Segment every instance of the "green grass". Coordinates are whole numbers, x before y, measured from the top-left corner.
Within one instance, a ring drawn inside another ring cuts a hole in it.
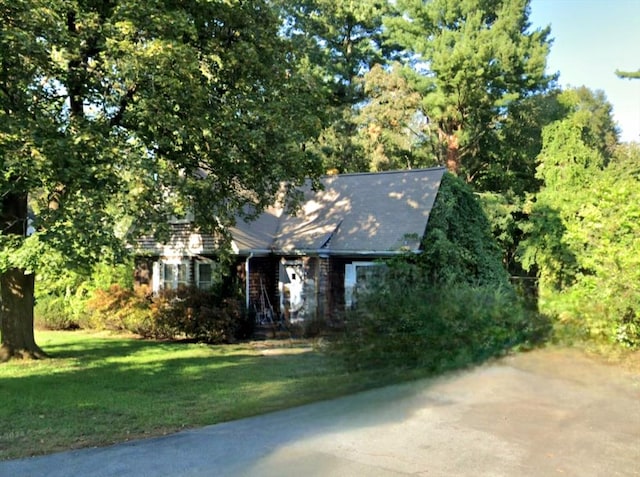
[[[337,367],[330,357],[306,345],[284,341],[267,350],[259,343],[218,346],[147,341],[123,337],[113,337],[83,332],[61,332],[41,331],[36,333],[37,342],[53,359],[39,361],[11,362],[0,365],[0,460],[48,453],[73,448],[106,445],[131,439],[160,435],[180,430],[249,416],[339,396],[373,387],[389,380],[371,372],[348,374]]]

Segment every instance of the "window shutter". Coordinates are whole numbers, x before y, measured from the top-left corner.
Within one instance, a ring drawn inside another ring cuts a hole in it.
[[[153,262],[152,271],[152,290],[154,294],[159,293],[161,285],[163,281],[163,268],[161,262],[157,261]]]
[[[355,286],[356,280],[356,268],[355,264],[345,264],[345,277],[344,281],[345,295],[345,305],[347,308],[351,308],[353,304],[353,291]]]
[[[351,286],[355,285],[356,281],[356,268],[355,264],[346,264],[345,267],[345,286]]]

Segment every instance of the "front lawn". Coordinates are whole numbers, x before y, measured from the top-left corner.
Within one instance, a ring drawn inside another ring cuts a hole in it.
[[[48,453],[73,448],[106,445],[131,439],[160,435],[187,428],[217,423],[339,396],[381,384],[380,377],[371,372],[346,374],[330,358],[307,343],[285,341],[270,344],[258,342],[221,346],[147,341],[125,337],[115,337],[79,331],[71,332],[40,331],[36,333],[37,342],[53,358],[49,360],[24,362],[15,361],[0,365],[0,460]]]

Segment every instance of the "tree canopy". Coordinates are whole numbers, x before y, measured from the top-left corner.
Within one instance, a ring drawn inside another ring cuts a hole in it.
[[[363,91],[367,98],[366,102],[358,108],[354,120],[358,128],[357,140],[362,149],[362,153],[368,160],[368,170],[376,171],[422,167],[437,165],[431,140],[430,126],[421,106],[422,96],[413,88],[403,74],[403,66],[397,62],[389,68],[376,64],[363,78]]]
[[[636,71],[626,71],[616,70],[616,74],[619,78],[628,79],[640,79],[640,70]]]
[[[536,268],[539,279],[541,311],[559,317],[565,332],[569,330],[571,335],[633,347],[640,346],[640,298],[637,251],[640,246],[638,224],[640,197],[640,157],[637,145],[612,146],[615,130],[610,122],[610,108],[601,94],[587,95],[583,89],[566,91],[564,99],[573,104],[572,111],[564,118],[545,127],[538,176],[544,186],[527,205],[530,220],[522,227],[525,237],[519,248],[524,268]]]
[[[509,111],[531,95],[544,91],[553,79],[545,73],[546,60],[550,45],[549,28],[530,31],[528,0],[490,1],[466,0],[436,0],[429,2],[421,2],[398,0],[396,15],[386,22],[389,31],[387,42],[413,65],[413,85],[423,95],[423,107],[429,119],[436,127],[440,161],[446,163],[450,171],[462,175],[469,181],[476,180],[490,165],[481,146],[488,136],[499,134]]]
[[[228,223],[245,204],[264,205],[272,201],[283,179],[294,185],[319,172],[319,164],[300,146],[316,133],[318,121],[308,106],[314,95],[314,84],[300,74],[293,75],[292,44],[280,35],[280,18],[267,1],[228,3],[195,0],[177,3],[117,1],[110,2],[52,1],[29,0],[21,2],[1,1],[2,25],[0,67],[0,158],[2,169],[2,271],[29,275],[38,267],[45,248],[60,250],[75,264],[90,263],[120,247],[115,225],[126,215],[139,226],[165,223],[170,216],[191,209],[202,228]],[[26,320],[9,310],[11,285],[3,281],[3,342],[9,354],[28,346],[13,337],[8,325]],[[27,197],[35,214],[33,235],[26,237]],[[33,292],[22,293],[29,300]]]
[[[355,139],[357,126],[354,120],[354,108],[366,99],[362,84],[362,77],[373,65],[384,63],[382,48],[382,21],[389,9],[389,3],[376,0],[363,0],[356,2],[349,0],[281,0],[276,3],[280,8],[284,23],[283,34],[293,42],[298,63],[298,73],[314,77],[318,88],[318,106],[323,112],[323,129],[317,141],[310,141],[308,145],[322,160],[325,170],[335,169],[341,172],[354,172],[366,170],[368,165],[362,150]]]

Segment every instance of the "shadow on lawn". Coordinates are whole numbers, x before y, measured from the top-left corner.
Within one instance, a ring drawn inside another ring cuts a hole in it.
[[[43,349],[50,355],[49,366],[46,360],[40,366],[21,375],[4,377],[2,388],[11,387],[13,383],[30,381],[29,389],[46,388],[51,385],[60,390],[68,383],[85,382],[83,391],[100,393],[111,388],[134,391],[138,389],[151,390],[156,386],[160,392],[172,387],[178,395],[190,393],[185,388],[202,381],[207,386],[232,385],[236,387],[251,386],[266,386],[288,380],[311,377],[319,374],[328,376],[331,372],[327,367],[332,360],[318,353],[268,354],[252,349],[247,345],[210,345],[175,342],[162,342],[123,338],[88,338],[80,340],[76,338],[60,342],[43,344]],[[55,367],[55,361],[60,360],[61,366]],[[101,383],[93,389],[96,379]],[[151,380],[151,376],[157,376],[158,380]]]
[[[51,359],[77,358],[89,360],[107,358],[118,356],[125,356],[150,350],[172,352],[192,346],[221,350],[231,353],[239,349],[246,349],[246,345],[236,345],[232,344],[214,345],[199,343],[189,340],[160,341],[126,337],[94,337],[88,336],[80,340],[76,339],[53,343],[46,343],[41,346]]]
[[[163,345],[159,342],[151,342],[142,340],[111,338],[88,338],[82,342],[74,341],[43,345],[44,350],[52,359],[65,358],[97,359],[130,354],[151,348],[156,348]]]
[[[5,443],[0,434],[0,460],[23,455],[48,453],[63,449],[107,444],[137,436],[146,436],[258,414],[344,394],[357,389],[348,379],[338,386],[332,381],[327,357],[314,353],[264,355],[246,345],[215,346],[88,336],[80,341],[77,337],[42,345],[52,358],[23,369],[17,374],[4,376],[0,382],[0,393],[8,397],[0,410],[0,422],[11,423],[11,432],[20,432],[20,443]],[[60,439],[60,434],[68,434],[73,437]]]

